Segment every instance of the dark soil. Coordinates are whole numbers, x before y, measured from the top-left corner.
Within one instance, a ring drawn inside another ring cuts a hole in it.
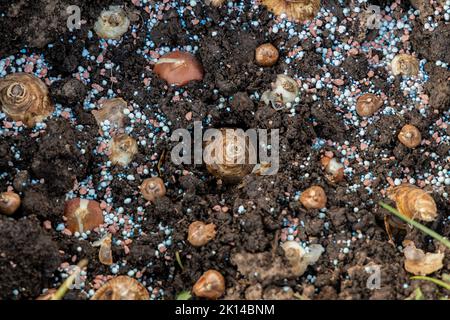
[[[101,10],[118,1],[68,1],[81,7],[85,23],[79,31],[69,32],[65,26],[67,1],[58,0],[28,2],[19,0],[0,2],[0,29],[10,31],[0,33],[0,59],[19,54],[21,49],[43,55],[49,67],[48,77],[59,77],[50,86],[52,100],[71,110],[72,118],[53,117],[41,131],[23,128],[18,132],[3,130],[0,136],[0,192],[10,186],[22,196],[22,206],[12,218],[0,217],[0,299],[34,299],[46,289],[59,287],[64,272],[61,263],[75,264],[82,258],[89,258],[85,288],[81,291],[72,291],[66,299],[88,299],[87,292],[94,287],[96,277],[113,275],[111,268],[98,262],[98,249],[90,245],[100,237],[95,231],[82,240],[55,230],[63,222],[62,215],[67,193],[78,195],[76,184],[89,179],[97,201],[103,201],[111,194],[113,198],[112,209],[122,207],[134,224],[133,237],[124,237],[120,228],[112,237],[123,242],[113,246],[113,258],[120,266],[118,274],[139,273],[139,280],[152,290],[153,298],[174,299],[179,292],[189,290],[202,273],[209,269],[219,270],[226,278],[227,298],[277,297],[292,298],[279,292],[296,292],[310,299],[406,299],[419,285],[426,298],[435,299],[445,295],[444,290],[433,284],[411,280],[405,269],[403,252],[388,242],[383,220],[387,212],[378,206],[390,179],[413,177],[425,182],[424,172],[437,175],[436,168],[449,169],[449,140],[437,144],[432,132],[448,138],[450,128],[438,129],[435,122],[448,116],[450,101],[450,71],[435,65],[436,60],[450,63],[449,25],[443,24],[433,32],[424,31],[421,19],[414,20],[409,44],[419,58],[428,60],[424,67],[429,79],[424,85],[429,101],[427,116],[423,118],[417,107],[398,116],[381,113],[366,122],[364,141],[371,141],[367,148],[361,148],[360,126],[345,118],[346,106],[338,111],[332,90],[304,91],[294,113],[289,110],[275,111],[254,97],[264,92],[281,72],[292,76],[300,70],[302,76],[310,78],[330,72],[332,79],[342,79],[346,87],[356,83],[363,92],[369,88],[364,80],[369,71],[373,71],[372,84],[385,95],[389,105],[397,111],[412,103],[400,86],[400,80],[388,81],[390,74],[384,66],[378,67],[368,62],[376,54],[382,59],[383,51],[351,55],[339,66],[324,66],[321,52],[317,54],[315,44],[288,38],[284,29],[275,34],[269,31],[275,23],[272,16],[262,5],[256,9],[246,0],[243,13],[198,5],[193,9],[198,20],[209,18],[205,23],[193,24],[188,12],[181,18],[174,8],[161,12],[163,16],[150,32],[142,22],[153,18],[146,11],[127,2],[140,15],[133,36],[129,30],[120,45],[101,49],[96,34],[89,38],[88,33]],[[147,147],[139,145],[139,153],[129,168],[111,167],[113,178],[108,191],[99,187],[107,155],[98,152],[99,128],[83,101],[94,85],[105,81],[104,89],[91,102],[108,97],[108,88],[135,106],[149,119],[166,123],[172,131],[178,128],[193,128],[193,121],[202,121],[207,127],[280,128],[280,172],[274,176],[249,175],[238,185],[222,185],[201,166],[175,166],[167,155],[174,145],[160,127],[137,122],[127,124],[134,128],[131,135],[138,140],[147,139]],[[244,252],[284,258],[278,241],[286,239],[288,223],[298,224],[296,236],[300,242],[320,244],[326,249],[319,261],[298,279],[275,274],[262,283],[255,283],[240,273],[233,261],[234,254]],[[185,86],[181,99],[177,99],[180,89],[169,87],[152,73],[150,61],[136,51],[145,46],[148,35],[157,48],[199,45],[197,56],[205,68],[205,80]],[[448,185],[438,187],[428,183],[426,187],[435,199],[441,216],[428,227],[450,238]],[[200,248],[192,247],[186,240],[189,223],[197,220],[217,224],[217,238]],[[326,151],[346,160],[346,181],[332,185],[324,177],[319,159]],[[327,211],[305,210],[295,196],[312,185],[321,185],[325,190],[328,198]],[[149,205],[139,194],[138,186],[151,175],[160,175],[167,184],[167,195]],[[262,69],[254,63],[254,48],[268,41],[280,48],[281,59],[274,67]],[[429,143],[411,151],[398,142],[397,133],[406,122],[417,126]],[[439,246],[419,232],[410,228],[395,237],[398,245],[405,239],[413,239],[417,247],[434,253]],[[81,56],[84,49],[115,64],[113,81],[101,72],[102,66]],[[381,265],[381,290],[369,290],[366,286],[368,275],[364,267],[370,264]],[[330,0],[323,3],[336,16],[342,16],[343,4]],[[287,63],[285,58],[300,45],[305,51],[304,58]],[[76,80],[75,74],[80,66],[91,72],[89,84]],[[450,270],[448,250],[443,269],[432,276],[439,277]],[[170,227],[171,244],[162,253],[157,247],[169,239],[169,232],[163,227]],[[360,177],[371,173],[370,189],[364,186]],[[359,157],[342,155],[342,145],[354,152]],[[147,168],[150,174],[136,174],[138,166]],[[320,149],[315,147],[319,138],[327,143]],[[357,37],[350,31],[347,35],[336,33],[336,37]],[[182,259],[183,270],[176,260],[177,251]],[[201,39],[193,44],[191,37],[194,33]],[[258,27],[250,24],[256,17],[260,19]],[[131,174],[135,176],[134,182],[125,178]],[[148,86],[144,85],[143,78],[149,78]]]

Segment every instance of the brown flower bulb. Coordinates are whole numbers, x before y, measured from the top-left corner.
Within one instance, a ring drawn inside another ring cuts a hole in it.
[[[2,192],[4,193],[0,193],[0,214],[9,215],[11,215],[15,213],[20,206],[21,202],[20,196],[14,192]]]
[[[108,10],[103,10],[94,26],[94,30],[100,38],[106,39],[110,39],[119,40],[128,30],[130,25],[130,21],[125,11],[119,6],[110,6]]]
[[[98,125],[101,129],[105,121],[109,121],[110,129],[120,129],[124,127],[125,121],[124,111],[127,107],[127,102],[120,98],[115,98],[113,99],[109,99],[102,103],[101,109],[97,110],[93,110],[92,113],[95,118]]]
[[[72,233],[77,232],[82,233],[86,231],[91,230],[103,224],[103,212],[98,201],[75,198],[65,203],[64,215],[67,220],[67,227]]]
[[[205,0],[206,4],[214,6],[214,7],[218,7],[222,5],[225,1],[226,0]]]
[[[320,0],[262,0],[262,3],[271,11],[276,15],[279,16],[286,13],[287,18],[292,20],[301,22],[306,20],[310,20],[314,18],[320,9]]]
[[[103,237],[99,240],[93,243],[94,248],[95,247],[100,247],[98,256],[101,263],[105,265],[112,265],[113,263],[112,253],[111,246],[112,239],[111,238],[111,234],[108,233],[108,234]]]
[[[41,122],[53,112],[54,108],[50,100],[48,89],[44,82],[33,75],[24,73],[18,73],[14,74],[11,74],[0,80],[0,100],[2,111],[14,121],[21,121],[29,127],[33,127],[37,122]]]
[[[110,280],[99,289],[96,292],[92,297],[91,300],[149,300],[150,298],[149,294],[146,288],[140,283],[136,280],[128,276],[119,276]]]
[[[188,230],[188,241],[194,246],[199,247],[205,245],[216,236],[216,226],[213,224],[206,224],[200,221],[196,221],[191,223]]]
[[[344,167],[336,158],[332,158],[325,156],[324,155],[321,159],[321,163],[323,168],[324,168],[325,173],[325,177],[332,183],[337,183],[344,180]]]
[[[312,186],[304,191],[301,195],[300,197],[300,201],[305,208],[310,209],[321,209],[326,207],[327,199],[325,192],[323,188],[319,186]]]
[[[417,58],[411,55],[407,54],[399,54],[394,57],[394,58],[391,63],[392,73],[396,76],[401,74],[405,76],[417,76],[419,72],[419,62]]]
[[[272,66],[278,61],[279,57],[279,53],[277,48],[271,44],[270,43],[266,43],[256,48],[255,55],[256,61],[258,65],[265,67],[270,67]]]
[[[422,141],[422,137],[420,132],[415,126],[407,124],[403,127],[398,135],[398,138],[400,142],[404,145],[409,148],[414,148],[420,145],[421,141]]]
[[[219,272],[215,270],[208,270],[201,276],[195,284],[193,288],[193,292],[195,296],[212,300],[215,300],[219,298],[224,294],[225,290],[225,280],[223,276]]]
[[[428,193],[417,187],[409,184],[403,184],[388,190],[388,195],[391,200],[395,201],[398,211],[405,216],[411,219],[417,219],[428,222],[436,219],[437,215],[437,209],[435,201]]]
[[[228,129],[224,128],[216,131],[216,135],[212,141],[205,142],[205,155],[204,159],[208,172],[226,183],[237,183],[253,171],[256,163],[256,148],[250,139],[246,139],[244,131],[242,130]]]
[[[383,100],[381,98],[374,94],[370,93],[366,93],[359,97],[356,104],[356,111],[360,117],[367,117],[371,116],[379,110],[383,104]]]
[[[202,65],[198,61],[191,53],[176,51],[165,54],[158,60],[154,67],[154,71],[160,78],[164,80],[170,85],[183,86],[192,81],[202,81],[204,74]]]
[[[443,261],[445,257],[444,253],[439,252],[437,253],[426,253],[422,250],[416,248],[415,244],[411,241],[412,242],[408,243],[404,249],[405,260],[404,267],[405,265],[405,270],[416,275],[420,275],[425,276],[433,273],[443,268]]]
[[[125,167],[129,165],[137,153],[138,151],[138,146],[136,140],[130,136],[126,134],[120,134],[112,138],[109,148],[110,150],[110,155],[109,157],[113,165],[119,165]]]
[[[148,201],[154,202],[157,198],[159,198],[163,197],[166,193],[166,189],[164,183],[164,182],[161,178],[157,177],[155,177],[151,178],[145,179],[139,188],[144,198]]]

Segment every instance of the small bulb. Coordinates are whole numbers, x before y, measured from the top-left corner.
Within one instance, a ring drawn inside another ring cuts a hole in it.
[[[151,202],[155,202],[156,199],[165,196],[166,192],[166,188],[162,179],[158,177],[155,177],[151,178],[145,179],[139,188],[141,192],[141,193],[146,200]]]
[[[422,141],[422,137],[420,132],[415,126],[407,124],[403,127],[398,135],[398,138],[401,143],[407,147],[412,149],[415,148],[420,145],[421,141]]]
[[[191,223],[188,230],[188,240],[193,246],[198,247],[205,245],[210,241],[216,236],[216,226],[213,224],[206,224],[200,221],[196,221]]]
[[[344,180],[344,167],[336,158],[332,158],[325,156],[324,155],[321,159],[321,163],[323,168],[324,168],[325,173],[325,177],[332,183],[337,183]]]
[[[407,54],[399,54],[394,57],[394,58],[391,63],[391,65],[392,73],[396,76],[402,74],[400,75],[409,76],[417,76],[419,72],[419,62],[417,58],[411,55]]]
[[[315,264],[319,259],[322,254],[325,250],[321,245],[317,244],[310,244],[308,252],[296,241],[286,241],[281,246],[284,251],[285,256],[289,263],[293,274],[299,277],[307,270],[308,266]]]
[[[103,10],[94,26],[94,30],[100,38],[106,39],[110,39],[119,40],[128,30],[130,25],[130,21],[125,11],[119,6],[110,6],[108,10]]]
[[[242,130],[228,129],[224,128],[220,130],[220,135],[215,140],[206,142],[205,147],[205,156],[204,158],[208,172],[225,182],[231,184],[240,182],[243,178],[251,173],[256,163],[256,148],[252,143],[251,139],[246,139],[245,134]]]
[[[433,221],[437,218],[437,207],[435,202],[431,195],[419,188],[410,184],[403,184],[388,190],[388,197],[395,202],[398,210],[401,214],[411,219],[417,219],[428,222]]]
[[[225,280],[223,276],[219,272],[215,270],[208,270],[201,276],[195,284],[193,288],[193,292],[195,296],[212,300],[215,300],[219,298],[224,294],[225,290]]]
[[[23,73],[16,73],[7,76],[0,80],[0,102],[3,112],[13,120],[16,121],[22,121],[26,126],[33,127],[37,122],[41,122],[53,113],[54,107],[49,97],[48,89],[45,83],[34,75]]]
[[[206,4],[211,5],[215,7],[218,7],[222,5],[225,1],[226,0],[206,0]]]
[[[2,192],[4,193],[0,193],[0,214],[3,214],[8,216],[14,214],[20,206],[21,204],[21,200],[19,195],[14,192]]]
[[[93,200],[89,200],[77,198],[66,202],[65,204],[64,215],[67,220],[67,228],[73,233],[77,232],[82,233],[94,229],[102,224],[103,224],[103,212],[98,202]]]
[[[270,43],[266,43],[256,48],[255,55],[256,61],[258,65],[265,67],[270,67],[272,66],[278,61],[279,57],[279,53],[277,48],[271,44]]]
[[[264,5],[277,16],[284,14],[290,19],[295,21],[302,22],[306,20],[310,20],[314,18],[317,14],[320,9],[320,0],[262,0],[263,5]]]
[[[367,117],[371,116],[379,110],[383,104],[383,100],[381,98],[374,94],[370,93],[366,93],[359,97],[356,104],[356,111],[360,117]]]
[[[99,240],[93,243],[93,247],[100,247],[98,256],[101,263],[105,265],[112,265],[113,263],[112,253],[111,246],[112,239],[111,238],[111,234],[108,233],[108,234],[103,237]]]
[[[149,300],[150,296],[146,288],[140,283],[136,280],[128,276],[119,276],[110,280],[101,287],[95,293],[90,300]]]
[[[202,81],[204,74],[202,65],[198,61],[192,54],[186,52],[174,51],[166,54],[159,59],[155,65],[153,70],[160,78],[164,80],[170,85],[183,86],[192,81]]]
[[[125,167],[129,165],[137,153],[138,151],[138,146],[136,140],[130,136],[126,134],[120,134],[112,138],[109,148],[110,150],[110,155],[109,157],[113,165],[119,165]]]
[[[275,83],[272,83],[272,90],[265,91],[261,97],[261,101],[262,101],[267,105],[272,105],[276,110],[281,109],[288,103],[293,103],[299,94],[299,90],[298,83],[292,78],[282,74],[277,76]]]
[[[101,109],[92,111],[93,116],[94,116],[99,127],[102,128],[102,125],[107,119],[109,122],[112,130],[118,130],[123,128],[125,123],[125,118],[124,111],[127,107],[127,102],[120,98],[115,98],[113,99],[109,99],[102,103]]]
[[[300,201],[305,208],[310,209],[321,209],[326,207],[327,199],[325,192],[323,188],[319,186],[312,186],[304,191],[301,195],[300,197]]]

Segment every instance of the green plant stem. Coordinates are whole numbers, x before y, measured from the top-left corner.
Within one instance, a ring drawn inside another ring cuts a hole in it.
[[[448,290],[450,290],[450,284],[447,283],[438,279],[430,277],[422,276],[415,276],[410,278],[413,280],[422,280],[429,281],[443,287],[444,288]]]
[[[88,260],[86,259],[82,259],[77,265],[79,269],[78,270],[78,271],[72,273],[63,283],[58,289],[52,296],[50,300],[62,300],[62,299],[65,295],[76,278],[83,268],[87,266],[88,262]]]
[[[175,254],[176,260],[182,270],[184,270],[184,266],[183,266],[179,252],[180,251],[176,251]]]
[[[383,202],[379,202],[380,206],[381,206],[402,220],[420,230],[431,237],[432,237],[440,242],[446,246],[446,247],[450,248],[450,241],[437,233],[418,222],[411,219],[403,215],[394,208]]]

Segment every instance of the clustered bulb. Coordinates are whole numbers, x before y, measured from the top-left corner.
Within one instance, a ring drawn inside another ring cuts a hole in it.
[[[415,148],[421,144],[422,138],[420,131],[415,126],[408,124],[402,128],[398,135],[398,138],[401,143],[407,147],[412,149]]]
[[[256,156],[256,148],[250,139],[246,140],[245,133],[241,130],[228,129],[224,128],[219,130],[221,134],[213,140],[205,143],[205,155],[204,159],[208,172],[224,182],[230,184],[239,182],[246,176],[252,172],[256,162],[252,160],[253,156]]]
[[[224,294],[225,290],[225,280],[223,276],[219,272],[215,270],[208,270],[200,277],[193,287],[193,292],[195,296],[212,300],[215,300],[219,298]]]
[[[271,11],[278,16],[280,16],[285,13],[287,17],[292,20],[301,22],[306,20],[310,20],[314,18],[320,9],[320,0],[262,0],[262,3]]]
[[[443,268],[443,260],[445,256],[444,253],[426,253],[422,250],[416,248],[415,243],[410,240],[404,249],[405,260],[404,267],[405,265],[405,270],[415,275],[419,275],[424,276],[431,274]]]
[[[356,111],[359,116],[363,117],[367,117],[371,116],[377,112],[381,107],[383,104],[383,100],[378,96],[374,94],[370,93],[365,93],[357,99],[356,107]]]
[[[121,98],[115,98],[104,101],[101,105],[101,109],[97,110],[93,110],[92,113],[95,118],[98,125],[101,128],[105,121],[108,121],[111,128],[118,130],[124,127],[125,121],[124,111],[127,107],[127,102]]]
[[[216,228],[215,224],[206,224],[200,221],[196,221],[191,223],[188,229],[188,240],[190,244],[196,247],[204,246],[210,241],[215,238],[216,234]]]
[[[125,167],[129,165],[135,156],[138,152],[138,146],[136,140],[130,136],[126,134],[120,134],[112,138],[109,145],[110,155],[109,157],[113,165],[119,165]]]
[[[323,188],[319,186],[313,186],[303,191],[300,197],[300,201],[305,208],[310,209],[321,209],[326,207],[327,199],[327,197]]]
[[[286,241],[281,246],[284,251],[285,256],[291,266],[293,274],[297,276],[303,275],[306,270],[308,266],[315,264],[317,262],[324,251],[324,249],[321,245],[317,244],[310,244],[308,252],[296,241]]]
[[[275,65],[279,58],[279,54],[278,50],[275,46],[270,43],[265,43],[256,48],[255,54],[255,58],[257,63],[259,66],[268,67]]]
[[[433,221],[437,218],[437,207],[434,200],[430,194],[419,188],[410,184],[403,184],[388,190],[388,197],[395,202],[398,210],[401,214],[411,219],[417,219],[428,222]]]
[[[164,80],[170,85],[183,86],[192,81],[199,81],[203,80],[204,73],[203,68],[199,61],[190,53],[178,51],[174,51],[163,55],[156,63],[153,70],[160,78]]]
[[[130,20],[127,15],[125,11],[119,6],[110,6],[108,10],[103,10],[94,26],[94,30],[100,38],[107,39],[119,40],[128,30],[130,25]]]
[[[417,76],[419,72],[419,62],[417,58],[411,55],[407,54],[399,54],[394,57],[394,58],[391,63],[391,65],[392,73],[396,76],[402,74],[400,75],[409,76]]]
[[[94,248],[95,247],[100,247],[98,256],[101,263],[105,265],[112,265],[113,263],[111,244],[112,242],[112,237],[109,233],[103,237],[99,240],[93,243]]]
[[[54,107],[50,100],[48,89],[44,82],[32,74],[20,73],[16,73],[7,76],[0,80],[0,100],[2,111],[14,121],[22,121],[27,127],[33,127],[37,122],[41,122],[53,112]]]
[[[325,174],[325,178],[332,183],[337,183],[344,180],[344,165],[337,160],[336,158],[332,158],[325,156],[324,155],[321,159],[321,163],[323,168],[324,168]]]
[[[145,179],[139,188],[141,193],[145,200],[152,202],[155,202],[156,199],[165,196],[166,192],[166,188],[162,179],[158,177],[153,177],[151,178]]]
[[[14,214],[20,206],[21,204],[21,200],[19,195],[14,192],[8,192],[10,191],[6,192],[0,193],[0,214],[6,215],[8,216]]]
[[[119,276],[110,280],[97,290],[93,296],[92,296],[91,300],[149,300],[150,296],[146,288],[140,283],[136,280],[128,276]]]
[[[294,79],[283,74],[279,74],[275,82],[276,83],[272,83],[272,90],[265,91],[260,99],[267,105],[271,105],[277,110],[281,109],[288,103],[294,102],[297,97],[299,93],[299,89],[298,84]]]
[[[103,224],[103,212],[98,201],[76,198],[65,203],[64,215],[67,221],[67,228],[73,233],[77,232],[82,233],[94,229],[102,224]]]

